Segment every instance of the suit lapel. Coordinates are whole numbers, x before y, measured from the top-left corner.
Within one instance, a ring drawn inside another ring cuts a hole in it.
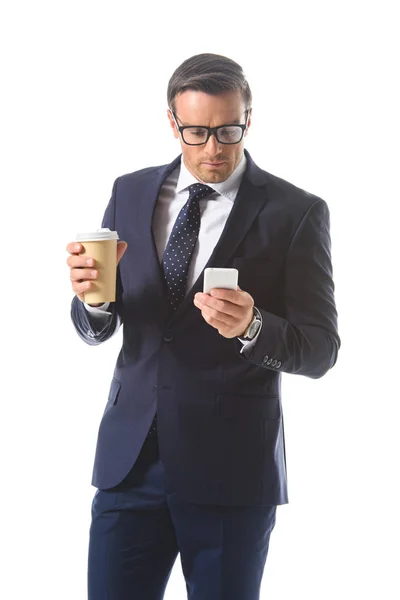
[[[153,176],[153,180],[145,185],[141,185],[140,190],[135,193],[135,201],[131,203],[134,212],[126,225],[129,232],[129,236],[133,242],[133,246],[136,250],[138,258],[141,264],[141,270],[148,281],[147,284],[148,288],[158,295],[161,306],[168,312],[169,308],[167,301],[164,276],[158,256],[152,225],[155,208],[162,185],[165,180],[180,163],[180,156],[168,165],[160,167]]]

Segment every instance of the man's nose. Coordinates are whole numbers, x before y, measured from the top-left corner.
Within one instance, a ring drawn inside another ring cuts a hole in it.
[[[222,149],[221,146],[217,140],[215,134],[213,134],[215,133],[211,134],[206,144],[205,143],[205,148],[206,152],[210,155],[215,155],[220,153]]]

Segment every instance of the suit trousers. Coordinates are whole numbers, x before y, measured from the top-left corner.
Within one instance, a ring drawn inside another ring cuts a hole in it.
[[[276,506],[233,506],[204,505],[185,502],[169,487],[159,455],[157,433],[147,437],[135,465],[124,480],[113,488],[96,491],[92,505],[92,520],[90,528],[88,567],[88,600],[162,600],[172,568],[179,552],[189,600],[258,600],[271,532],[275,524]]]

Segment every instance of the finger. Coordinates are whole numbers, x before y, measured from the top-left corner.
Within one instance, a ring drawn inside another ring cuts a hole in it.
[[[75,294],[77,295],[82,294],[90,290],[92,286],[93,285],[91,281],[75,282],[76,281],[72,282],[72,288]]]
[[[121,241],[117,243],[117,263],[118,265],[123,256],[128,246],[127,242]]]
[[[248,303],[249,295],[247,292],[236,290],[230,290],[218,288],[210,290],[210,295],[215,298],[228,301],[239,306],[246,306]]]
[[[72,268],[70,273],[70,277],[71,281],[83,281],[96,279],[98,275],[98,271],[95,269],[76,269]]]
[[[91,266],[93,267],[95,264],[95,259],[90,257],[84,256],[83,256],[72,255],[67,258],[67,265],[71,267],[71,268],[75,268]]]
[[[218,299],[211,296],[207,294],[197,293],[194,299],[202,305],[213,309],[221,314],[229,315],[235,318],[240,318],[242,315],[242,308],[237,305],[227,301]]]
[[[231,326],[235,324],[237,320],[236,318],[226,314],[218,311],[208,306],[203,305],[199,307],[203,315],[203,317],[207,317],[207,319],[211,319],[217,323],[222,324],[225,326]],[[195,302],[196,306],[198,304]]]
[[[67,245],[66,250],[71,254],[78,254],[82,252],[84,248],[83,248],[82,244],[76,242],[72,242]]]
[[[222,330],[226,328],[227,324],[226,322],[211,316],[205,311],[203,309],[202,314],[202,315],[205,321],[211,326],[218,330]]]

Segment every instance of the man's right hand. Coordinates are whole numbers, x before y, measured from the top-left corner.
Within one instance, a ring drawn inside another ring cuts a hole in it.
[[[93,281],[98,276],[98,272],[95,267],[95,260],[87,255],[81,255],[84,249],[81,243],[76,242],[72,242],[67,245],[66,249],[70,254],[67,260],[67,264],[70,268],[70,279],[72,283],[72,288],[74,292],[81,301],[84,302],[84,292],[90,290]],[[123,241],[117,242],[117,266],[127,248],[128,244]],[[102,304],[93,304],[90,306],[99,306]]]

